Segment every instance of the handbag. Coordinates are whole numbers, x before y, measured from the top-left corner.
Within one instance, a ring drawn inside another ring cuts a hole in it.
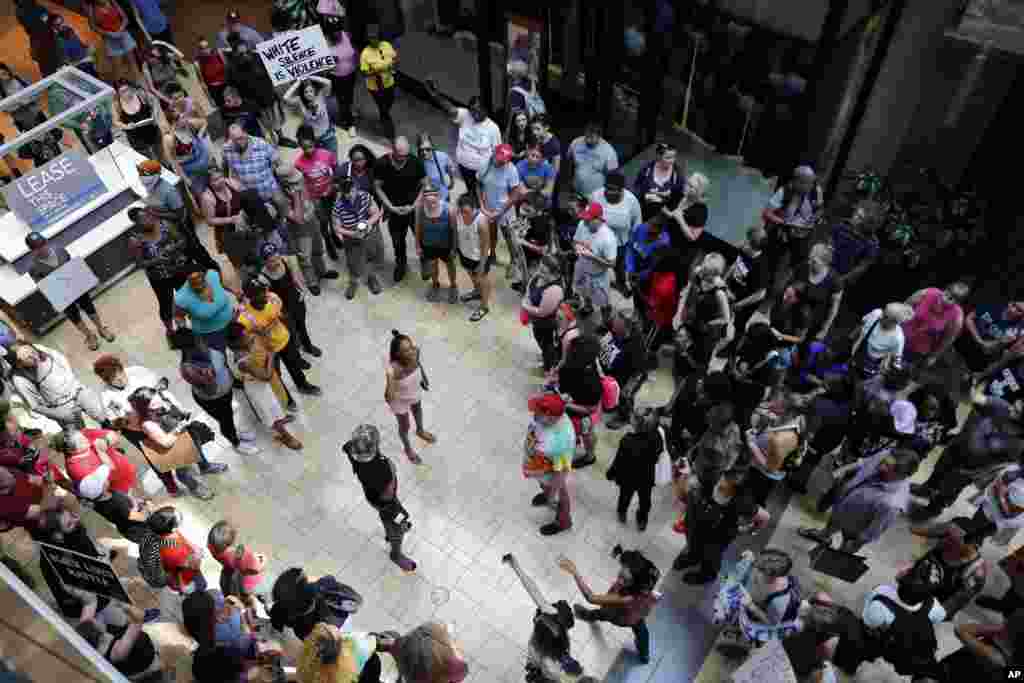
[[[673,479],[673,467],[667,449],[663,447],[655,467],[655,486],[663,486],[672,483]],[[660,426],[658,430],[662,437],[664,444],[665,440],[664,429]]]
[[[598,360],[596,364],[602,387],[602,408],[606,411],[614,410],[619,404],[621,389],[616,379],[605,374],[600,362]]]
[[[161,473],[165,473],[198,463],[198,449],[189,433],[184,432],[179,434],[174,444],[168,448],[161,446],[148,437],[143,442],[143,454],[154,469]]]

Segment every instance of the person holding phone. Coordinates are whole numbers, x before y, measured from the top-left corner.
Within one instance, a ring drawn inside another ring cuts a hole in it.
[[[408,512],[398,499],[397,469],[392,461],[380,452],[380,433],[376,426],[363,424],[355,429],[349,441],[343,444],[341,450],[347,456],[355,474],[363,488],[368,503],[378,511],[388,541],[391,546],[390,559],[404,571],[416,571],[417,564],[403,553],[402,548],[404,536],[412,527]]]

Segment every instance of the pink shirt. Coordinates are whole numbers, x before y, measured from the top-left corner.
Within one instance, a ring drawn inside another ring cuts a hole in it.
[[[345,77],[354,73],[357,67],[357,55],[351,43],[350,37],[348,31],[341,31],[339,39],[337,43],[330,46],[331,53],[336,57],[337,61],[333,74],[338,77]]]
[[[320,148],[315,148],[309,157],[304,152],[297,157],[294,165],[304,176],[306,189],[311,199],[317,200],[329,195],[333,192],[333,177],[337,159],[333,153]]]
[[[944,304],[942,290],[930,287],[915,307],[913,319],[902,325],[905,339],[905,349],[916,354],[930,354],[937,351],[951,326],[962,320],[963,312],[958,304]],[[936,315],[935,309],[940,306],[944,308]]]

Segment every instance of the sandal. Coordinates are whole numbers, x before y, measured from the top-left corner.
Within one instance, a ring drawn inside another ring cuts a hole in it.
[[[489,308],[479,307],[471,315],[469,319],[470,322],[478,322],[484,318],[489,312]]]
[[[425,431],[418,431],[416,434],[420,439],[430,444],[436,443],[436,437],[432,433]]]
[[[285,430],[277,432],[276,437],[280,442],[288,448],[294,450],[302,450],[303,446],[302,442]]]

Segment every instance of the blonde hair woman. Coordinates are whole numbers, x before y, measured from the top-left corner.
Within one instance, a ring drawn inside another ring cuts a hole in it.
[[[725,280],[726,260],[720,253],[713,252],[703,257],[693,271],[690,283],[680,297],[679,306],[672,325],[677,329],[684,328],[688,338],[688,352],[691,362],[702,368],[715,360],[717,353],[731,341],[734,333],[732,312]]]
[[[705,199],[710,184],[708,178],[703,173],[695,172],[687,178],[683,195],[677,206],[671,210],[665,209],[672,220],[667,223],[671,244],[683,253],[684,262],[688,264],[692,262],[695,256],[701,252],[707,252],[715,248],[714,242],[704,235],[709,216],[709,211]]]
[[[336,626],[320,622],[303,642],[303,649],[298,661],[297,674],[299,683],[376,683],[380,681],[381,671],[381,661],[377,651],[386,639],[369,633],[343,632]]]

